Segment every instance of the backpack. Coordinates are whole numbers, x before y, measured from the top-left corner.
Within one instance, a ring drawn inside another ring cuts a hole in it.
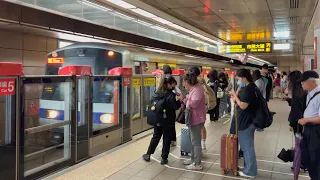
[[[260,88],[255,87],[255,93],[257,105],[257,108],[256,113],[253,119],[253,123],[257,128],[262,129],[269,127],[272,124],[273,120],[273,115],[270,113],[267,102],[264,98],[262,94],[259,89]]]
[[[204,83],[205,84],[202,84],[203,87],[205,91],[204,90],[206,101],[206,108],[207,112],[209,110],[211,110],[216,107],[217,103],[215,92],[213,91],[211,87]]]
[[[150,100],[149,104],[146,109],[147,119],[147,123],[152,126],[161,126],[166,118],[167,118],[166,113],[166,108],[165,110],[166,102],[166,97],[169,95],[164,95],[162,96],[154,97]]]

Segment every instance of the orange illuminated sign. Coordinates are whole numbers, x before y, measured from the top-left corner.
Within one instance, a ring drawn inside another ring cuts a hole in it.
[[[63,64],[64,62],[64,58],[48,58],[47,61],[48,64]]]

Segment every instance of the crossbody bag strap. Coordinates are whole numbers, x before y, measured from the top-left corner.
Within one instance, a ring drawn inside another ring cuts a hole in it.
[[[312,100],[319,94],[320,94],[320,91],[317,92],[311,97],[306,106],[306,109],[311,101]]]

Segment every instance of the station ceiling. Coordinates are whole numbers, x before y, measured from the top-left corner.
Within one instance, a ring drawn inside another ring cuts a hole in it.
[[[302,49],[302,46],[316,7],[318,0],[138,0],[160,10],[180,20],[198,28],[203,31],[230,43],[245,42],[262,42],[285,43],[289,43],[293,46],[290,50],[282,51],[275,51],[271,54],[258,54],[258,56],[273,63],[283,60],[299,60],[299,53]]]

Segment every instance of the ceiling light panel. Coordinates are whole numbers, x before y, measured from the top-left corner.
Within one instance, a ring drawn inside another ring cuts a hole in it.
[[[274,50],[289,50],[291,48],[291,44],[287,43],[283,43],[285,44],[274,44],[273,47]]]
[[[107,1],[114,4],[126,9],[135,9],[136,7],[124,1],[120,0],[105,0]]]
[[[158,17],[153,14],[143,10],[139,8],[135,9],[132,9],[130,10],[145,17],[150,18],[154,18]]]

